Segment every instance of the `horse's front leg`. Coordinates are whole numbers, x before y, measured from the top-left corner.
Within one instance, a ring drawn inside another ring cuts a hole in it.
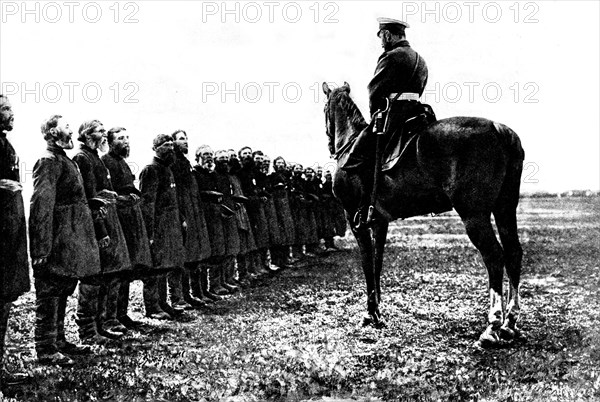
[[[373,261],[373,247],[371,234],[369,229],[362,227],[357,229],[352,226],[352,230],[358,244],[361,257],[361,263],[365,277],[367,288],[367,313],[363,319],[363,325],[375,324],[379,322],[378,298]]]
[[[373,227],[374,264],[375,286],[376,286],[377,304],[381,303],[381,292],[380,279],[382,270],[384,250],[387,236],[388,228],[389,224],[387,223],[389,222],[381,221],[376,223]]]

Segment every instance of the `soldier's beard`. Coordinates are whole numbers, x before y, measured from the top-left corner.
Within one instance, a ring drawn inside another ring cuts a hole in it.
[[[118,155],[125,159],[129,157],[130,152],[130,148],[127,146],[118,146],[113,149],[114,153]]]
[[[228,173],[229,171],[228,161],[217,161],[215,165],[215,168],[216,172],[221,173]]]
[[[242,162],[244,167],[253,167],[254,165],[254,161],[252,157],[251,156],[243,158]]]
[[[160,156],[160,157],[165,163],[169,165],[173,163],[175,158],[174,152],[172,151],[168,152],[166,152],[161,155]]]
[[[98,150],[103,153],[107,152],[109,147],[106,138],[104,138],[104,137],[97,141],[96,145]]]
[[[75,147],[71,138],[66,139],[62,139],[60,138],[55,141],[56,145],[62,149],[72,149]]]
[[[241,168],[241,164],[239,160],[240,159],[230,159],[228,163],[229,165],[229,169],[230,173],[237,173]]]
[[[187,145],[181,146],[176,144],[178,143],[174,143],[174,149],[178,152],[179,152],[184,155],[187,155],[189,150],[189,148]]]

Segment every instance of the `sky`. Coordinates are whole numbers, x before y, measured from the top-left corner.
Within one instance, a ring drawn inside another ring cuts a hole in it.
[[[183,129],[189,133],[191,150],[208,143],[215,150],[248,146],[308,166],[323,165],[331,168],[324,125],[322,81],[335,85],[350,84],[352,97],[364,114],[368,113],[368,84],[382,50],[377,36],[377,17],[389,17],[408,21],[407,39],[427,62],[430,76],[423,101],[433,106],[438,118],[457,116],[485,117],[506,124],[518,133],[526,153],[522,192],[600,189],[599,62],[600,10],[598,1],[449,2],[397,1],[283,1],[229,2],[215,1],[0,1],[0,91],[9,96],[15,115],[15,128],[9,136],[21,159],[25,196],[32,191],[31,169],[46,146],[39,129],[42,120],[56,113],[64,116],[75,132],[84,120],[99,119],[108,128],[118,126],[126,127],[131,139],[131,164],[138,173],[152,158],[151,142],[155,135]]]

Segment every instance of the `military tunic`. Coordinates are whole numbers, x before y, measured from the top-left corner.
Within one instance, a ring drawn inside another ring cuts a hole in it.
[[[76,164],[66,156],[64,150],[55,146],[49,146],[46,152],[35,164],[33,173],[34,191],[31,200],[29,223],[30,251],[32,259],[47,258],[47,263],[42,267],[53,275],[79,279],[94,276],[100,274],[100,257],[91,214],[84,189],[83,181]]]
[[[177,267],[182,267],[185,261],[185,251],[182,231],[181,218],[178,206],[175,179],[167,163],[159,158],[154,157],[153,161],[143,169],[140,175],[140,190],[142,194],[142,210],[149,239],[154,241],[151,246],[154,268],[171,269]]]
[[[185,262],[191,263],[201,261],[210,257],[211,253],[211,248],[208,230],[203,208],[200,204],[200,198],[198,186],[191,164],[183,153],[176,151],[175,161],[170,167],[175,179],[178,203],[180,215],[184,218],[188,228],[184,232],[184,244],[186,251],[186,255]]]
[[[116,204],[113,199],[106,207],[108,212],[103,220],[96,221],[96,231],[98,240],[107,235],[111,238],[108,246],[100,249],[100,256],[103,274],[115,274],[130,270],[132,266],[126,243],[124,234],[119,221]],[[82,143],[79,152],[73,158],[79,167],[83,179],[86,196],[89,202],[93,197],[105,198],[102,194],[98,194],[103,190],[113,191],[110,175],[108,170],[100,158],[97,151],[90,148]]]
[[[253,166],[244,166],[237,172],[244,194],[249,200],[247,204],[247,210],[253,230],[256,245],[258,249],[269,248],[269,229],[262,201],[259,195],[253,169]]]
[[[281,245],[289,246],[294,244],[295,236],[295,232],[294,221],[292,215],[288,193],[288,189],[289,185],[287,177],[283,174],[279,172],[273,172],[268,176],[277,215],[277,221],[280,229],[281,241]]]
[[[206,220],[211,251],[211,258],[223,257],[226,253],[226,245],[225,234],[221,217],[221,207],[216,201],[208,196],[203,195],[203,192],[216,192],[216,185],[214,173],[213,173],[199,165],[194,166],[194,173],[200,194],[200,200],[204,210],[205,220]]]
[[[425,61],[420,55],[417,59],[417,54],[410,46],[409,41],[403,40],[394,45],[393,49],[385,52],[379,57],[375,71],[374,76],[368,85],[370,112],[371,116],[379,109],[385,109],[385,98],[392,93],[417,93],[421,96],[427,83],[428,75],[428,69]]]
[[[152,259],[150,249],[149,241],[140,205],[141,199],[136,202],[131,198],[131,194],[138,194],[141,198],[141,193],[136,189],[134,183],[135,177],[125,159],[112,151],[101,157],[101,159],[110,173],[112,185],[115,191],[125,199],[117,199],[117,212],[125,238],[132,266],[142,275],[152,268]]]
[[[240,237],[238,231],[238,225],[235,213],[230,215],[222,211],[221,216],[224,230],[226,249],[226,256],[237,256],[240,252]],[[230,210],[235,212],[235,204],[232,197],[233,195],[233,191],[231,183],[229,179],[229,173],[224,173],[214,172],[216,188],[216,191],[223,194],[222,205],[226,206]]]
[[[6,133],[0,132],[0,303],[11,302],[30,289],[28,256],[27,251],[27,234],[23,200],[21,192],[18,158],[14,149],[6,137]]]

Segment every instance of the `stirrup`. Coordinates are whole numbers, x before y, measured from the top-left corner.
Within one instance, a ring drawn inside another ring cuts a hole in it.
[[[374,210],[374,205],[369,205],[367,209],[367,215],[366,219],[362,220],[363,214],[363,208],[358,208],[352,220],[353,227],[356,229],[359,229],[363,227],[368,227],[372,224],[373,220]]]

